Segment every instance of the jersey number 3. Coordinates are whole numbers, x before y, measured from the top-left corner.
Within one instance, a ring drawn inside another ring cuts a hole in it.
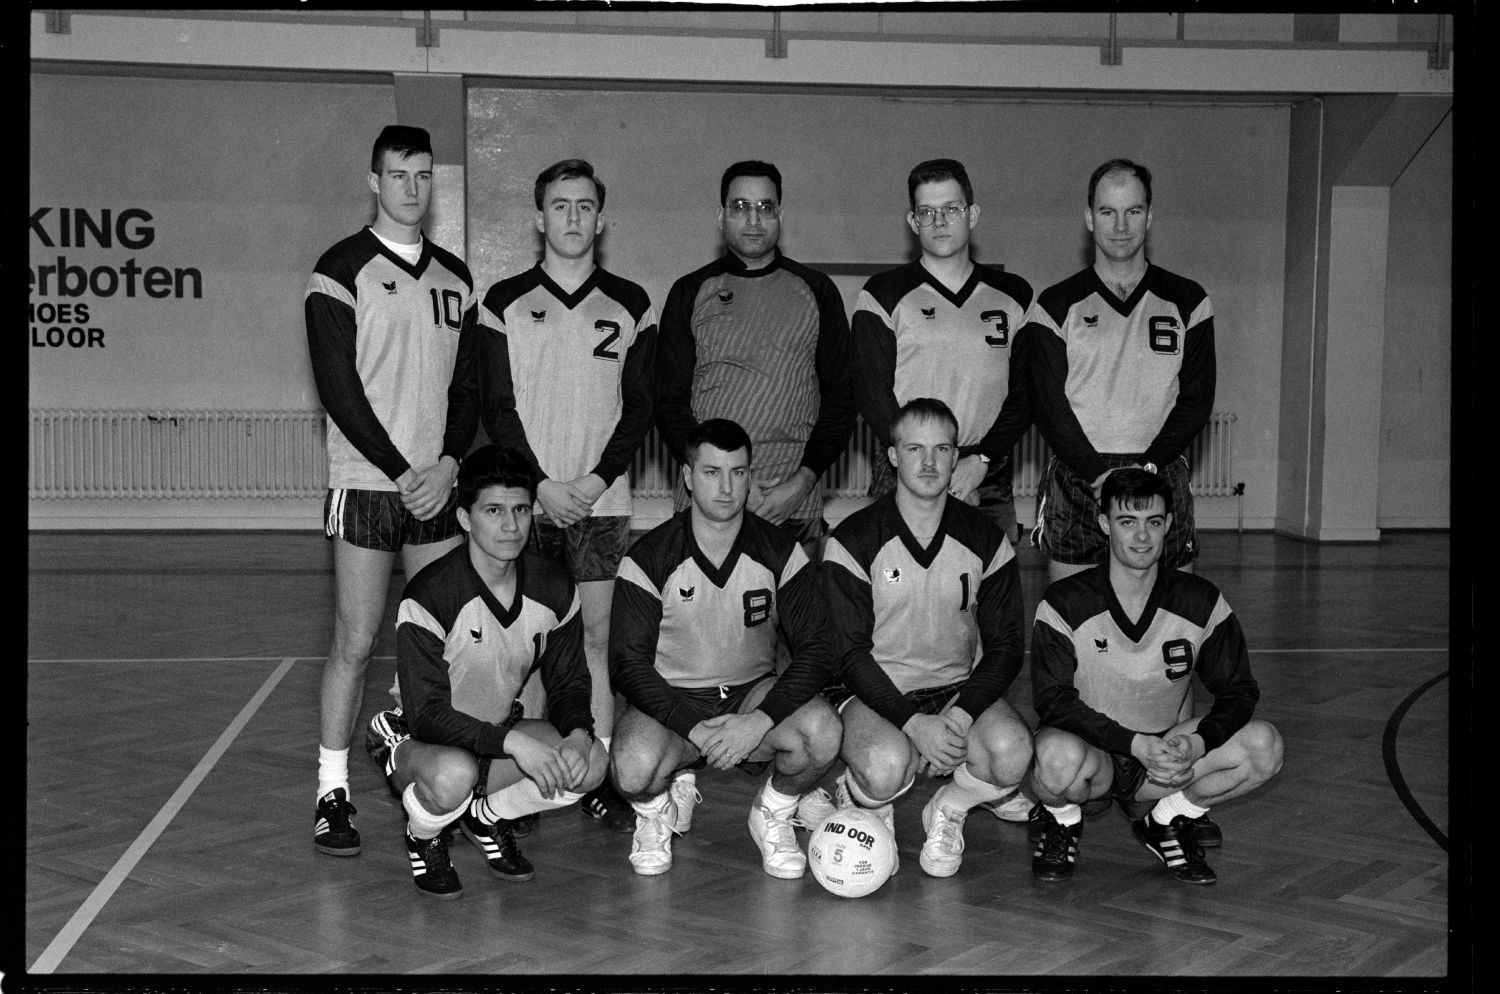
[[[621,334],[621,326],[615,322],[601,319],[595,322],[595,330],[607,336],[597,344],[593,351],[593,355],[597,358],[615,362],[619,362],[619,351],[610,347],[617,343]]]

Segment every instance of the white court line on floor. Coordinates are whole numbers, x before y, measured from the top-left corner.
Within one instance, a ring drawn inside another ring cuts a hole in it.
[[[294,663],[295,658],[283,658],[279,666],[272,672],[148,825],[109,871],[78,910],[27,971],[34,974],[49,974],[54,971],[150,847],[162,833]]]

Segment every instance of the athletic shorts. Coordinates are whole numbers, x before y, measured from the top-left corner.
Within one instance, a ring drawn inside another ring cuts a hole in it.
[[[532,550],[565,567],[574,583],[613,580],[629,544],[630,516],[592,516],[566,527],[561,527],[537,517],[533,519],[528,545]]]
[[[921,715],[934,715],[939,713],[956,697],[963,686],[961,682],[942,687],[918,689],[904,694],[905,699],[913,705]],[[842,683],[832,683],[822,689],[821,694],[837,713],[842,714],[848,703],[855,698],[855,693]]]
[[[1009,456],[991,463],[977,490],[979,497],[978,509],[994,522],[1013,543],[1018,540],[1017,525],[1013,491],[1013,472],[1011,460]],[[893,492],[896,484],[895,471],[882,451],[872,464],[872,477],[868,495],[874,500]]]
[[[430,520],[420,521],[405,508],[397,491],[329,489],[324,508],[325,538],[341,539],[357,547],[395,553],[405,546],[436,543],[463,534],[456,513],[456,492],[452,494],[443,509]]]
[[[1089,480],[1085,480],[1053,455],[1046,468],[1034,538],[1040,534],[1039,547],[1049,559],[1068,565],[1097,565],[1108,557],[1108,538],[1098,525],[1099,505],[1092,492]],[[1175,569],[1188,565],[1197,557],[1198,549],[1189,482],[1189,468],[1185,457],[1180,457],[1162,468],[1161,473],[1171,486],[1173,495],[1172,524],[1167,534],[1161,562],[1164,567]],[[1103,455],[1105,462],[1111,468],[1138,464],[1142,457],[1138,455]]]
[[[777,679],[775,674],[768,675],[739,685],[701,688],[690,688],[674,687],[674,692],[682,698],[694,715],[695,723],[722,715],[747,713],[752,708],[746,707],[747,699],[756,688],[772,683]],[[752,761],[747,759],[737,765],[740,769],[753,776],[757,776],[770,766],[770,760]]]

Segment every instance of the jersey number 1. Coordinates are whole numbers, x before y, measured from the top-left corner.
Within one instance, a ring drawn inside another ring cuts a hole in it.
[[[430,294],[435,325],[445,325],[452,330],[457,331],[461,330],[462,320],[462,297],[457,291],[449,289],[441,290],[441,303],[438,288],[430,288]]]

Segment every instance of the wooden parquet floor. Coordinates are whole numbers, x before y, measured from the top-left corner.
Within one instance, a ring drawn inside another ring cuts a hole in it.
[[[365,852],[349,860],[317,855],[311,844],[319,672],[330,634],[332,575],[327,545],[315,534],[32,534],[30,538],[26,680],[24,942],[5,957],[6,991],[16,979],[206,982],[210,974],[257,980],[256,990],[291,989],[314,978],[445,977],[452,990],[572,979],[573,989],[654,989],[652,985],[847,987],[861,977],[882,990],[934,983],[1020,990],[1130,978],[1232,989],[1252,978],[1352,986],[1374,977],[1391,989],[1438,987],[1462,972],[1467,949],[1450,949],[1450,929],[1467,934],[1449,885],[1467,880],[1467,832],[1450,838],[1450,691],[1469,693],[1468,661],[1448,674],[1449,555],[1447,534],[1391,534],[1379,545],[1322,548],[1265,535],[1208,534],[1200,570],[1219,584],[1243,620],[1262,692],[1260,714],[1280,727],[1287,745],[1283,775],[1258,794],[1215,810],[1227,840],[1211,857],[1220,884],[1198,889],[1171,882],[1114,811],[1087,823],[1076,880],[1057,887],[1032,882],[1024,828],[972,812],[963,869],[953,879],[930,879],[919,870],[920,811],[934,785],[922,782],[896,809],[902,871],[870,898],[841,901],[808,879],[782,882],[763,875],[744,823],[757,782],[737,774],[700,774],[704,801],[668,875],[638,878],[626,862],[630,837],[607,833],[572,809],[547,815],[523,847],[539,871],[531,884],[489,878],[478,852],[459,836],[451,847],[467,890],[458,902],[426,900],[409,884],[398,810],[357,742],[350,761]],[[363,713],[384,706],[394,666],[389,635],[377,647]],[[1022,551],[1028,611],[1033,611],[1046,575],[1032,550]],[[1029,714],[1029,685],[1023,674],[1009,697]]]

